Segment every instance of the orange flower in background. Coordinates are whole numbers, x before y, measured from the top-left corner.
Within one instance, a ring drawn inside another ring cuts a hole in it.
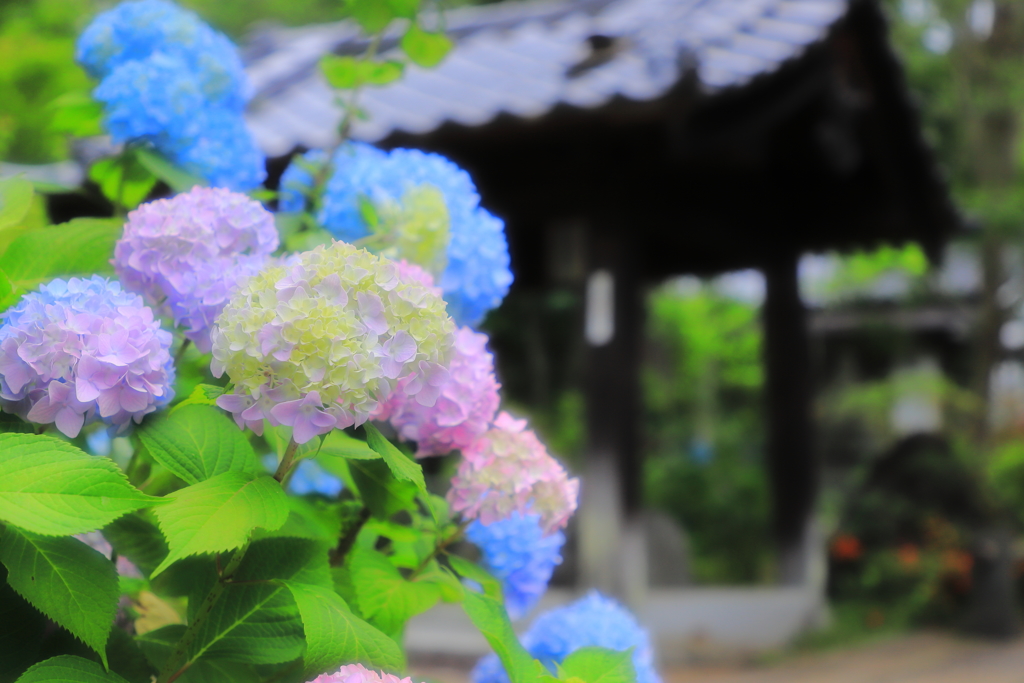
[[[915,544],[905,543],[900,546],[896,552],[898,561],[903,568],[909,570],[916,569],[920,563],[920,550]]]
[[[965,576],[969,576],[973,567],[973,556],[968,552],[961,550],[954,549],[945,551],[942,556],[944,568],[950,573]]]
[[[834,559],[838,561],[854,561],[860,558],[863,553],[863,548],[859,539],[853,535],[847,534],[843,534],[835,537],[831,544],[831,553]]]

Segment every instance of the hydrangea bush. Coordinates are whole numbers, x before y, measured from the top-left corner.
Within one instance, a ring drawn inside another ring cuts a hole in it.
[[[93,95],[108,132],[126,151],[95,163],[89,174],[115,203],[115,218],[82,218],[57,226],[32,225],[33,186],[21,178],[0,180],[0,224],[11,238],[0,242],[0,656],[0,681],[87,681],[91,683],[409,683],[402,643],[407,620],[441,602],[459,603],[500,656],[500,668],[516,683],[628,683],[650,663],[642,633],[616,605],[615,619],[566,641],[556,616],[542,616],[521,644],[508,618],[526,613],[544,592],[565,540],[562,531],[576,508],[579,486],[522,421],[503,411],[487,336],[471,327],[502,299],[511,281],[503,224],[484,210],[469,175],[442,157],[409,150],[385,152],[351,142],[306,156],[289,170],[278,215],[238,191],[263,180],[262,159],[241,123],[247,92],[241,64],[232,44],[189,12],[163,0],[124,2],[95,17],[79,39],[77,60],[99,83]],[[441,58],[448,40],[419,26],[414,6],[369,0],[363,28],[378,38],[394,19],[411,20],[402,44],[409,60],[428,67]],[[400,76],[403,63],[368,56],[325,58],[324,75],[348,93],[342,141],[360,88]],[[429,487],[417,457],[449,456],[457,465],[450,484]],[[464,540],[480,547],[482,564],[461,555]],[[601,629],[621,631],[619,639],[601,639]],[[169,195],[142,204],[151,191]]]

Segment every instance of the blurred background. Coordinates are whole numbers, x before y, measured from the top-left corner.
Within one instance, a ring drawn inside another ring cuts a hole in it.
[[[486,207],[506,220],[517,283],[484,325],[497,355],[505,402],[531,420],[553,452],[584,478],[583,501],[546,606],[593,585],[625,599],[654,632],[671,680],[763,680],[734,670],[736,662],[791,666],[794,681],[848,672],[846,680],[951,680],[1021,671],[1024,649],[1018,640],[1024,558],[1024,146],[1019,132],[1024,103],[1024,6],[1013,0],[587,0],[449,6],[445,17],[458,47],[442,66],[366,96],[367,119],[354,126],[354,137],[386,146],[415,146],[448,154],[473,174]],[[272,186],[293,152],[324,146],[340,116],[311,65],[326,52],[355,52],[360,44],[339,0],[180,0],[241,45],[255,92],[248,121],[270,160]],[[4,0],[0,6],[0,158],[4,174],[26,168],[57,185],[77,185],[91,150],[73,146],[53,120],[52,100],[93,86],[73,60],[75,36],[96,12],[113,4],[99,0]],[[479,644],[427,626],[410,630],[408,646],[434,667],[460,667]],[[50,212],[104,214],[110,207],[88,189],[50,196]],[[799,669],[792,654],[839,649]],[[877,668],[856,674],[868,659],[842,652],[868,646]],[[934,673],[919,678],[910,662],[932,661]],[[999,639],[1004,645],[954,639],[959,633]],[[440,478],[450,465],[429,463]]]

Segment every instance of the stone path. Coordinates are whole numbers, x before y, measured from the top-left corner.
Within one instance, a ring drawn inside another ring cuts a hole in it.
[[[1024,639],[1001,643],[968,640],[947,635],[926,633],[918,634],[833,652],[799,655],[766,666],[673,667],[663,672],[665,683],[1024,683]],[[464,666],[413,666],[413,680],[428,680],[440,683],[467,683],[468,675]]]

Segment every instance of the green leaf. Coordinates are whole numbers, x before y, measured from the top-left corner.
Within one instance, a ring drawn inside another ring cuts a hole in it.
[[[340,430],[334,430],[328,433],[321,446],[317,457],[336,457],[350,459],[369,460],[378,459],[382,456],[374,451],[366,442],[353,437]]]
[[[406,580],[385,556],[375,550],[357,547],[352,550],[347,562],[360,613],[371,623],[393,637],[399,637],[408,619],[431,608],[440,600],[441,590],[436,584],[429,582],[415,582]]]
[[[134,153],[138,162],[142,166],[158,179],[164,181],[175,193],[186,192],[196,186],[205,186],[209,183],[204,179],[193,175],[175,165],[160,154],[154,150],[146,148],[135,148]]]
[[[226,392],[225,387],[218,386],[200,383],[194,387],[190,395],[172,408],[172,412],[188,405],[199,405],[216,406],[216,400]]]
[[[419,0],[386,0],[392,11],[397,17],[409,19],[414,19],[420,4]]]
[[[438,587],[441,599],[448,603],[461,602],[464,596],[465,589],[457,577],[449,570],[441,565],[435,560],[431,560],[415,579],[416,582],[432,583]]]
[[[157,177],[140,162],[135,149],[127,149],[117,157],[109,157],[96,161],[89,170],[88,178],[99,185],[101,191],[111,202],[128,209],[134,208],[143,201],[157,183]]]
[[[32,532],[47,535],[71,535],[99,529],[127,513],[162,502],[135,489],[116,465],[110,459],[90,456],[64,441],[48,436],[7,433],[0,435],[0,520]]]
[[[18,225],[25,217],[30,209],[34,192],[32,183],[19,175],[0,179],[0,231]]]
[[[170,550],[168,555],[151,575],[156,576],[178,559],[194,554],[222,552],[241,546],[256,526],[272,530],[283,526],[288,516],[287,497],[277,481],[269,476],[229,471],[165,496],[169,503],[157,509],[156,516],[161,529],[167,539]]]
[[[123,224],[122,219],[79,218],[56,226],[26,231],[13,240],[0,259],[0,270],[4,271],[15,286],[24,289],[31,289],[58,276],[87,276],[97,273],[104,274],[114,272],[110,263],[116,241],[121,235]]]
[[[381,86],[389,84],[401,78],[404,72],[404,64],[397,61],[367,61],[360,64],[360,75],[361,81],[367,84],[377,86]]]
[[[521,644],[516,635],[502,603],[492,597],[471,591],[467,591],[463,603],[463,608],[475,626],[487,640],[501,661],[512,683],[538,683],[539,665]]]
[[[35,430],[32,425],[14,415],[7,413],[0,413],[0,433],[11,433],[34,434]]]
[[[372,668],[399,671],[405,668],[404,656],[395,641],[353,614],[342,598],[332,588],[289,581],[287,585],[297,605],[302,618],[307,648],[304,657],[305,671],[308,677],[334,670],[342,663],[358,662]]]
[[[453,45],[450,39],[442,33],[424,32],[417,24],[413,23],[402,38],[400,43],[402,49],[414,63],[426,68],[432,68],[438,65],[450,51]]]
[[[101,104],[93,99],[86,92],[70,92],[58,97],[50,103],[49,107],[52,111],[50,123],[50,129],[55,132],[64,133],[77,137],[89,137],[103,134],[102,123],[103,108]]]
[[[388,0],[348,0],[347,4],[352,15],[367,34],[375,34],[383,31],[395,16]]]
[[[377,61],[361,59],[349,56],[327,55],[321,59],[320,65],[325,77],[332,86],[338,89],[354,89],[366,85],[384,86],[402,77],[404,70],[404,64],[397,61]]]
[[[8,276],[4,271],[0,270],[0,311],[5,310],[15,303],[20,297],[20,292],[15,286]]]
[[[331,86],[338,89],[353,89],[359,86],[359,60],[350,56],[327,55],[321,58],[320,67],[326,79]]]
[[[168,554],[168,547],[159,529],[152,523],[135,514],[130,514],[122,517],[103,528],[103,535],[117,553],[125,557],[138,567],[147,578]]]
[[[228,471],[255,474],[263,469],[245,435],[222,410],[209,405],[187,405],[160,415],[147,421],[138,432],[142,442],[154,459],[187,483],[195,484]]]
[[[471,561],[456,555],[448,554],[446,558],[454,570],[461,576],[480,585],[484,594],[498,601],[504,600],[500,582],[488,572],[477,564]]]
[[[83,658],[71,655],[61,655],[41,662],[31,667],[18,679],[16,683],[127,683],[124,678],[112,672],[105,671],[100,664]]]
[[[322,545],[306,539],[286,538],[272,538],[253,542],[234,577],[199,629],[188,651],[188,661],[218,659],[263,664],[272,664],[289,661],[301,657],[303,649],[303,627],[299,610],[284,582],[293,580],[310,585],[331,586],[326,550]],[[204,596],[205,590],[190,597],[190,604],[198,605]]]
[[[191,664],[181,676],[176,679],[176,683],[251,683],[252,681],[263,680],[253,665],[210,659],[204,659]],[[158,629],[136,637],[137,642],[154,668],[158,668],[172,652],[184,633],[186,626],[175,624]]]
[[[390,442],[368,421],[364,426],[367,436],[367,445],[384,459],[396,479],[403,481],[412,481],[421,492],[426,492],[426,487],[422,467],[413,461]]]
[[[390,468],[381,458],[377,460],[351,460],[337,461],[346,464],[363,501],[375,517],[385,520],[398,511],[411,509],[419,492],[415,484],[409,481],[399,481],[394,477]]]
[[[0,539],[0,560],[8,569],[8,582],[21,596],[51,619],[65,628],[100,655],[106,667],[106,644],[114,619],[120,594],[116,569],[109,559],[77,539],[39,536],[8,526]]]
[[[125,630],[116,627],[111,630],[106,649],[110,670],[122,676],[130,683],[151,683],[152,677],[156,672],[149,664],[142,650],[134,640]],[[140,578],[133,581],[142,581]]]
[[[633,648],[621,651],[597,647],[583,647],[571,653],[559,666],[560,679],[578,678],[586,683],[634,683],[637,677],[632,661]]]

